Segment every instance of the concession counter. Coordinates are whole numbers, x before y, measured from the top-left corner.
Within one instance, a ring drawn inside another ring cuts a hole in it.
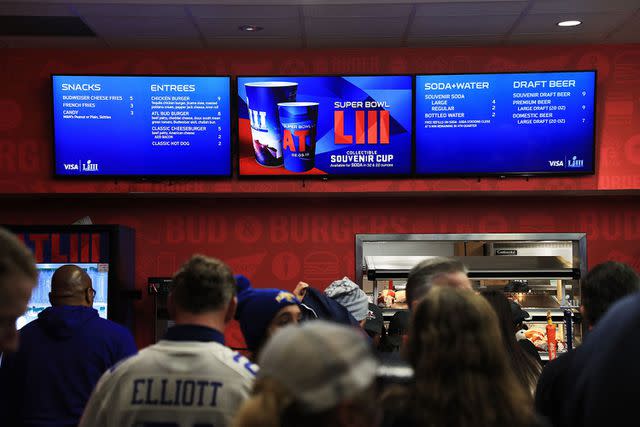
[[[548,312],[557,329],[558,353],[580,344],[583,330],[578,308],[580,304],[580,280],[587,272],[586,249],[586,233],[496,233],[492,234],[356,234],[356,279],[361,286],[382,309],[385,319],[393,315],[397,310],[407,310],[405,286],[409,271],[420,262],[431,257],[444,256],[456,258],[466,265],[469,271],[468,275],[475,289],[501,289],[509,299],[517,302],[528,315],[526,337],[533,342],[543,359],[548,358],[546,333],[547,317]]]

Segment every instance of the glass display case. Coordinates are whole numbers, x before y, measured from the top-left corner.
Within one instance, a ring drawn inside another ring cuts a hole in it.
[[[578,308],[580,304],[580,278],[586,274],[586,234],[582,233],[497,233],[485,234],[356,234],[356,279],[373,301],[382,307],[385,318],[391,316],[398,310],[407,310],[404,288],[410,269],[426,258],[437,256],[447,256],[457,258],[469,268],[469,275],[475,289],[501,289],[509,299],[519,303],[528,314],[526,337],[534,343],[543,360],[548,359],[546,336],[547,314],[551,314],[552,322],[556,325],[557,349],[559,353],[580,344],[582,337],[582,324]]]

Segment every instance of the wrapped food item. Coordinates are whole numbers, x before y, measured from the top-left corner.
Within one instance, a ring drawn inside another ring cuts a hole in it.
[[[524,332],[525,337],[530,340],[539,351],[548,351],[549,348],[547,334],[535,329],[531,329]],[[567,348],[566,342],[561,340],[557,340],[557,352],[566,352]]]
[[[386,289],[379,292],[377,300],[379,306],[390,308],[395,302],[395,300],[396,292],[392,290]]]

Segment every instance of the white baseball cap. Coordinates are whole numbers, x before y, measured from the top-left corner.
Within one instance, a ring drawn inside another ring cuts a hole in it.
[[[258,378],[272,378],[289,390],[301,407],[309,412],[319,412],[335,407],[341,402],[357,395],[368,388],[374,381],[378,364],[371,347],[362,333],[355,328],[319,320],[304,323],[300,326],[288,326],[278,331],[262,350],[258,362],[260,369]]]

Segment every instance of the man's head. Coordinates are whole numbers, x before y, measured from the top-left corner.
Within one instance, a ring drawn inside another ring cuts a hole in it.
[[[445,286],[463,289],[471,289],[471,283],[467,275],[468,270],[463,263],[455,259],[443,257],[433,257],[423,261],[411,269],[406,286],[407,302],[410,309],[422,298],[424,297],[429,289],[434,286]]]
[[[32,290],[36,286],[38,274],[33,256],[27,247],[12,234],[0,227],[0,352],[16,350],[17,344],[17,336],[15,325],[17,318],[25,312]]]
[[[173,277],[173,287],[170,300],[170,307],[173,312],[177,323],[183,323],[182,320],[190,322],[197,317],[206,317],[212,313],[220,314],[225,324],[232,319],[236,309],[236,288],[235,279],[231,270],[225,263],[219,260],[201,255],[195,255],[187,261]]]
[[[54,273],[51,280],[51,291],[49,295],[50,304],[55,307],[64,305],[71,306],[79,306],[92,307],[95,295],[95,291],[92,287],[92,280],[85,270],[75,265],[64,265],[57,269]]]
[[[611,306],[617,301],[630,294],[640,290],[640,278],[636,272],[629,266],[623,263],[612,261],[608,261],[597,265],[589,271],[587,275],[583,278],[581,287],[582,297],[581,311],[590,327],[594,326]]]

